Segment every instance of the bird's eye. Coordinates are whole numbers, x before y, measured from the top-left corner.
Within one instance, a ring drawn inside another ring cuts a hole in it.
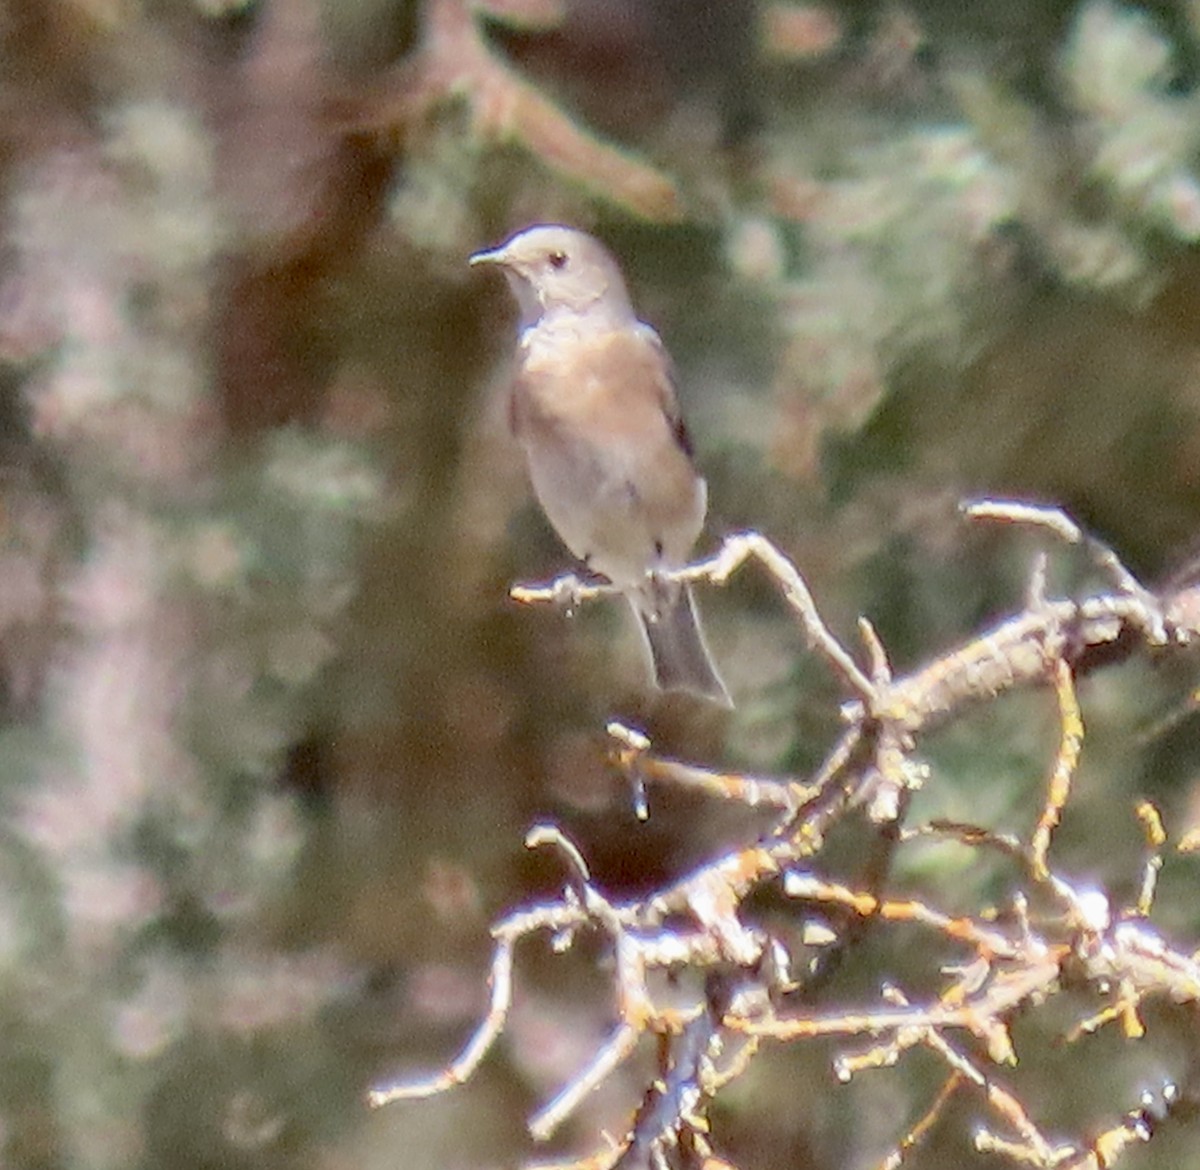
[[[549,253],[547,258],[551,267],[556,270],[560,270],[566,266],[568,259],[567,253],[559,251],[554,251]]]

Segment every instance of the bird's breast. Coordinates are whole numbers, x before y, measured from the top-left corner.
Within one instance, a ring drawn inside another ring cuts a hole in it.
[[[514,388],[516,407],[514,423],[581,428],[604,442],[603,436],[621,437],[655,432],[663,426],[663,382],[667,374],[660,352],[633,332],[613,331],[597,335],[559,330],[547,333],[534,330],[522,348]]]
[[[526,452],[535,491],[554,527],[577,555],[590,558],[597,569],[620,581],[637,580],[658,561],[676,565],[686,559],[704,518],[704,488],[678,438],[673,396],[665,356],[653,337],[635,329],[594,335],[544,334],[527,338],[520,353],[512,400],[514,429]]]

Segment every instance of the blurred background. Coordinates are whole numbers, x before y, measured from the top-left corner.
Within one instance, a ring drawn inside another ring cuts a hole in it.
[[[703,552],[731,530],[758,528],[798,563],[833,629],[852,643],[858,614],[871,616],[898,670],[910,669],[1019,607],[1040,537],[962,522],[957,501],[981,493],[1061,504],[1152,582],[1190,558],[1200,529],[1200,8],[1195,1],[773,3],[755,0],[2,0],[0,46],[0,1165],[25,1168],[500,1168],[533,1155],[523,1119],[584,1064],[613,1021],[600,955],[526,946],[509,1034],[470,1085],[435,1101],[367,1112],[365,1088],[394,1072],[438,1068],[457,1050],[485,1008],[489,923],[511,907],[560,889],[561,867],[521,847],[536,819],[564,825],[613,897],[648,891],[757,829],[751,815],[656,791],[644,826],[605,759],[604,722],[615,714],[649,731],[661,752],[716,766],[804,776],[836,738],[840,694],[765,581],[751,572],[699,598],[736,711],[647,694],[641,650],[620,606],[595,605],[574,616],[510,603],[508,586],[572,567],[532,501],[504,417],[516,314],[501,280],[466,266],[466,256],[533,222],[568,222],[598,233],[621,260],[640,310],[671,350],[711,504]],[[1085,764],[1055,851],[1064,869],[1132,900],[1144,846],[1131,805],[1149,794],[1177,835],[1200,817],[1200,722],[1189,714],[1193,670],[1133,662],[1084,682]],[[929,1060],[835,1084],[829,1045],[776,1050],[724,1098],[713,1119],[722,1149],[741,1169],[872,1166],[917,1116],[940,1077]],[[1007,698],[924,744],[932,773],[914,811],[1021,832],[1035,817],[1057,733],[1051,696]],[[1096,1129],[1197,1059],[1196,1027],[1166,1013],[1145,1045],[1102,1034],[1085,1050],[1044,1048],[1012,1074],[1047,1128]],[[948,910],[1002,897],[1013,875],[963,850],[901,857],[897,878]],[[648,1069],[644,1058],[591,1098],[553,1148],[584,1153],[625,1124]],[[1194,863],[1181,859],[1165,872],[1159,922],[1184,941],[1198,937]],[[890,942],[861,960],[829,1002],[849,1003],[906,972],[912,954]],[[914,1158],[920,1166],[973,1166],[968,1101]],[[1081,558],[1055,554],[1050,588],[1074,593],[1099,584]],[[1135,1164],[1176,1167],[1196,1158],[1182,1125]]]

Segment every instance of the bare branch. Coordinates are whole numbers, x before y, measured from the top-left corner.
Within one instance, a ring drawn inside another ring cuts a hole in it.
[[[1135,905],[1124,909],[1102,888],[1085,885],[1054,869],[1051,844],[1070,803],[1086,735],[1075,680],[1097,650],[1160,654],[1200,639],[1200,592],[1193,585],[1160,599],[1137,582],[1112,551],[1056,509],[984,500],[965,508],[970,517],[1032,526],[1087,552],[1113,587],[1080,599],[1049,596],[1044,554],[1035,561],[1022,610],[904,676],[894,677],[883,641],[865,617],[857,625],[868,665],[865,672],[827,627],[800,572],[768,540],[753,531],[730,537],[713,557],[676,573],[680,579],[723,585],[745,562],[757,561],[779,589],[806,637],[853,696],[842,707],[844,730],[809,777],[767,778],[661,757],[646,734],[617,720],[609,723],[610,760],[634,785],[636,805],[644,811],[644,786],[663,783],[772,814],[755,839],[728,847],[671,882],[627,902],[608,899],[594,883],[583,852],[559,827],[540,823],[527,834],[528,847],[553,847],[564,860],[569,877],[559,898],[511,914],[494,927],[490,1009],[462,1051],[439,1075],[376,1088],[371,1105],[441,1093],[469,1078],[504,1032],[511,1003],[513,952],[519,938],[545,931],[562,950],[584,929],[605,942],[615,1022],[584,1067],[529,1119],[533,1139],[544,1142],[628,1059],[648,1032],[655,1038],[661,1064],[625,1134],[570,1162],[536,1163],[540,1170],[608,1170],[626,1164],[726,1166],[712,1150],[707,1106],[750,1066],[765,1045],[827,1041],[868,1046],[836,1052],[833,1068],[840,1080],[897,1065],[916,1047],[931,1051],[948,1069],[933,1099],[881,1163],[882,1170],[899,1168],[941,1118],[955,1093],[978,1090],[989,1114],[974,1136],[975,1148],[1039,1170],[1107,1170],[1131,1146],[1151,1137],[1156,1119],[1148,1105],[1110,1123],[1097,1137],[1050,1140],[1031,1107],[995,1074],[1018,1059],[1011,1020],[1031,1017],[1070,986],[1087,988],[1093,1004],[1061,1037],[1069,1045],[1112,1023],[1132,1042],[1146,1035],[1145,1004],[1200,1004],[1200,961],[1195,942],[1175,946],[1150,923],[1167,838],[1158,809],[1144,801],[1135,806],[1147,844]],[[1054,690],[1060,731],[1042,803],[1026,839],[996,829],[942,819],[907,825],[911,790],[937,779],[917,753],[922,736],[971,707],[1021,686]],[[1014,883],[1004,906],[979,905],[969,913],[947,913],[925,897],[890,890],[890,863],[897,853],[940,842],[1009,859]],[[821,1003],[822,973],[868,932],[901,927],[924,933],[931,962],[926,1000],[914,1002],[891,986],[852,1006]],[[865,884],[827,875],[826,837],[859,807],[884,846]],[[611,587],[564,576],[545,586],[514,588],[520,601],[575,605],[612,594]],[[781,883],[797,912],[784,930],[765,927],[749,901],[758,890]],[[658,1002],[662,976],[690,972],[693,997]]]

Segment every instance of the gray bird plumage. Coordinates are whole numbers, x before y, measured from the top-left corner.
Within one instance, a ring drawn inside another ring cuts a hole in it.
[[[695,469],[672,383],[669,359],[655,331],[636,317],[618,264],[599,241],[576,229],[546,224],[524,230],[498,248],[473,255],[471,263],[500,265],[520,306],[519,341],[509,418],[526,456],[534,491],[548,519],[572,553],[611,580],[628,598],[638,618],[651,658],[656,684],[663,690],[687,691],[724,706],[733,706],[706,648],[690,587],[659,575],[686,565],[706,512],[706,485]]]

